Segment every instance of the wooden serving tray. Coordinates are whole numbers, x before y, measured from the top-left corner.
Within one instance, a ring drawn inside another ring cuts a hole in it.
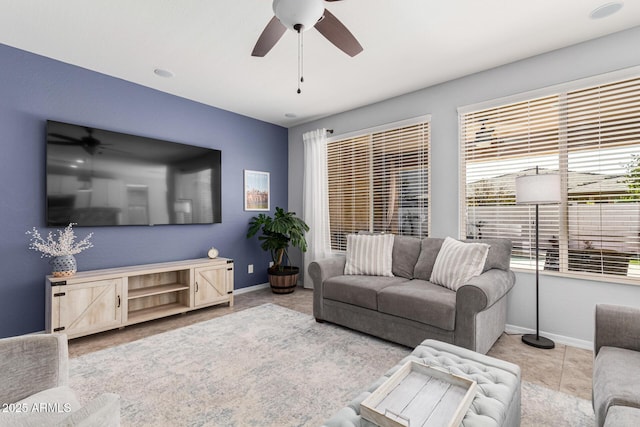
[[[458,427],[464,417],[475,395],[477,386],[476,382],[460,376],[454,375],[443,369],[414,361],[408,361],[385,382],[361,403],[361,416],[366,419],[382,427]]]

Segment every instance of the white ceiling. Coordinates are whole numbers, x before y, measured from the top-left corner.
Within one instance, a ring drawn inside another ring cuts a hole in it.
[[[347,26],[364,47],[364,51],[354,58],[348,57],[313,29],[304,34],[304,82],[301,94],[297,94],[297,36],[289,31],[263,59],[249,56],[257,38],[273,15],[270,0],[1,0],[0,5],[0,43],[22,49],[216,107],[287,127],[375,102],[469,74],[640,25],[640,0],[626,0],[621,11],[605,19],[593,20],[588,17],[593,9],[612,0],[440,0],[346,0],[324,5]],[[156,68],[170,70],[175,77],[165,79],[154,74]],[[286,118],[285,113],[294,113],[296,118]]]

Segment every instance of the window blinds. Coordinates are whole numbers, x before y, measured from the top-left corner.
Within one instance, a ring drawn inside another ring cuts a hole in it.
[[[417,123],[373,132],[349,138],[330,141],[328,145],[328,169],[331,242],[333,250],[346,250],[346,234],[358,232],[382,232],[423,237],[428,235],[429,225],[429,123],[425,119]]]
[[[559,205],[540,205],[540,228],[541,268],[579,275],[586,274],[625,276],[639,276],[637,264],[640,244],[640,77],[563,92],[461,114],[461,225],[469,238],[507,237],[514,242],[512,266],[533,267],[535,243],[535,206],[515,205],[515,176],[533,174],[537,165],[541,173],[560,173],[563,199]]]

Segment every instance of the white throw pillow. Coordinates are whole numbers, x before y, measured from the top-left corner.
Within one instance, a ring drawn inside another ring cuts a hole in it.
[[[393,276],[392,269],[392,255],[394,239],[394,234],[388,234],[366,235],[358,234],[351,234],[347,236],[346,262],[344,272],[345,275]]]
[[[447,236],[436,258],[430,280],[431,282],[448,288],[455,291],[473,277],[480,275],[482,273],[490,245],[482,243],[464,243]]]

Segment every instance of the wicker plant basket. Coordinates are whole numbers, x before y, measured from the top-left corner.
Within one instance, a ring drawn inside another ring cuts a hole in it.
[[[269,281],[273,293],[280,294],[286,294],[293,293],[296,287],[299,274],[299,268],[292,266],[286,266],[281,269],[268,269]]]

